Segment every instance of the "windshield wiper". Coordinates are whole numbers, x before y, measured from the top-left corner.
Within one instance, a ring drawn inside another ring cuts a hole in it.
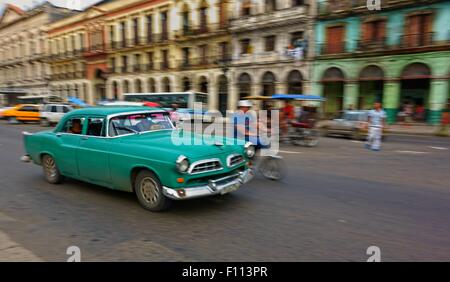
[[[136,134],[140,134],[140,132],[134,129],[124,126],[114,126],[115,128],[120,130],[124,130],[135,133]]]

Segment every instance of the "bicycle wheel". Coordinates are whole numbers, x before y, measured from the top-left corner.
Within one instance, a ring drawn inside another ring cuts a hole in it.
[[[319,134],[317,130],[312,130],[308,132],[305,136],[304,142],[303,140],[305,146],[310,147],[314,147],[318,145],[319,141]]]
[[[277,157],[266,157],[261,164],[259,169],[262,175],[269,180],[278,181],[282,180],[285,176],[286,172],[286,167],[284,162],[281,158]]]

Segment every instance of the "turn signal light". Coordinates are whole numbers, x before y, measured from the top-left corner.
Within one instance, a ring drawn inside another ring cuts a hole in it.
[[[186,195],[186,194],[185,190],[181,189],[179,190],[177,190],[178,195],[181,197],[185,197]]]
[[[177,182],[181,184],[181,183],[185,183],[183,182],[185,181],[184,178],[179,178],[178,177]]]

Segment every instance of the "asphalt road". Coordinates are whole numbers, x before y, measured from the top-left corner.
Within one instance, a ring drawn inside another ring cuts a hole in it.
[[[366,249],[370,246],[379,246],[383,261],[450,261],[450,139],[428,137],[392,136],[379,153],[364,150],[363,144],[342,138],[323,138],[319,147],[310,149],[300,147],[284,146],[281,151],[288,165],[288,178],[282,183],[266,181],[260,177],[233,195],[176,203],[170,211],[163,213],[150,213],[140,208],[134,195],[115,191],[68,179],[63,185],[53,186],[45,182],[40,167],[18,162],[23,152],[20,132],[27,130],[32,132],[42,130],[36,125],[9,125],[0,122],[0,231],[36,258],[46,261],[67,261],[66,249],[70,246],[79,246],[83,261],[367,261]]]

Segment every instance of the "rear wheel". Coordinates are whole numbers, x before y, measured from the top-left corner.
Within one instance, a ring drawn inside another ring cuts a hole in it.
[[[42,164],[46,180],[51,184],[58,184],[62,182],[63,180],[63,176],[61,175],[54,158],[49,155],[44,155],[42,158]]]
[[[151,171],[144,170],[139,172],[135,180],[134,186],[135,192],[140,203],[142,207],[150,211],[156,212],[163,211],[169,208],[171,200],[166,197],[163,193],[163,188],[158,178]]]

